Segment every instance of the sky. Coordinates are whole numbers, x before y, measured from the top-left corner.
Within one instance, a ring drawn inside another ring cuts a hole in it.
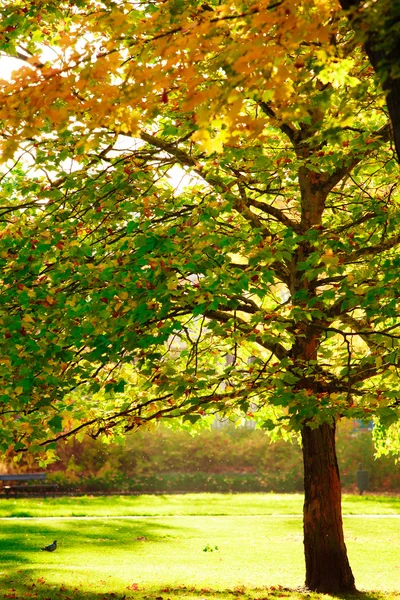
[[[10,77],[13,70],[20,68],[21,64],[21,61],[15,58],[6,57],[4,56],[0,56],[0,78],[8,80]]]
[[[176,165],[168,172],[168,178],[175,190],[175,194],[179,193],[186,187],[193,184],[195,182],[200,183],[200,178],[192,175],[188,175],[184,170],[177,165]],[[21,67],[24,63],[19,59],[6,56],[0,56],[0,79],[9,80],[13,71]],[[119,144],[118,141],[116,147],[129,147],[126,136],[120,136]],[[138,139],[133,141],[133,146],[144,144],[145,143]]]

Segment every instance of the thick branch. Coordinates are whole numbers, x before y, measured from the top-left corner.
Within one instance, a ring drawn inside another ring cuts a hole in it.
[[[239,317],[235,317],[231,314],[216,310],[207,310],[204,314],[208,318],[223,322],[227,322],[234,319],[237,327],[241,332],[251,334],[253,331],[253,327],[248,323]],[[262,347],[270,351],[280,360],[288,356],[287,350],[278,342],[274,343],[263,340],[258,334],[255,338],[256,343]]]
[[[173,143],[168,142],[145,132],[141,132],[140,137],[148,143],[166,152],[175,157],[182,166],[188,166],[192,168],[196,174],[200,176],[204,181],[215,189],[220,193],[228,194],[233,203],[233,207],[250,223],[252,227],[260,230],[265,235],[270,235],[268,231],[255,213],[251,211],[242,198],[233,194],[228,186],[219,178],[209,175],[195,159],[179,148]]]
[[[286,216],[283,211],[275,207],[259,201],[255,199],[251,198],[248,199],[248,203],[266,214],[268,214],[287,227],[293,229],[296,233],[300,234],[301,232],[300,224]]]
[[[334,234],[339,235],[351,228],[362,224],[369,221],[369,220],[377,215],[373,212],[369,212],[354,221],[352,221],[332,231]]]
[[[394,236],[379,244],[371,246],[368,246],[364,248],[360,248],[349,254],[343,254],[339,255],[340,260],[345,264],[350,264],[356,262],[360,259],[365,256],[376,255],[391,249],[395,247],[400,244],[400,233],[399,235]]]
[[[274,120],[275,124],[289,139],[294,147],[298,144],[300,140],[300,131],[296,129],[288,123],[280,120],[268,102],[260,101],[258,104],[264,113],[269,117]]]

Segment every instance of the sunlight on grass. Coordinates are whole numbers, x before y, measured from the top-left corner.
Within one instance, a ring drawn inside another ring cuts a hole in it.
[[[26,498],[5,500],[0,500],[0,517],[45,516],[49,515],[56,516],[125,516],[134,515],[155,516],[184,514],[189,515],[232,515],[253,514],[257,515],[276,514],[301,514],[303,499],[302,494],[218,494],[205,493],[201,494],[120,496],[84,496],[71,499],[66,497],[33,499]]]
[[[20,518],[2,519],[0,531],[0,598],[29,598],[57,600],[129,598],[159,600],[219,597],[226,600],[239,596],[253,600],[265,600],[275,596],[297,599],[322,597],[293,591],[303,586],[304,568],[300,495],[220,495],[203,494],[182,496],[32,499],[1,502],[1,512],[17,513],[31,514],[38,512],[48,517],[55,513],[85,513],[89,517]],[[390,498],[380,499],[347,497],[348,511],[361,515],[370,512],[372,516],[344,516],[346,542],[358,589],[369,590],[368,600],[383,596],[370,590],[388,590],[385,597],[400,599],[393,590],[400,589],[400,553],[397,542],[400,537],[400,519],[388,515],[398,507],[397,499]],[[40,547],[58,539],[59,548],[53,553],[40,552]],[[386,518],[375,518],[379,508]],[[113,516],[106,520],[104,513]]]
[[[393,590],[400,589],[400,553],[398,540],[400,536],[400,520],[393,518],[377,519],[371,518],[357,519],[349,517],[344,518],[345,535],[349,558],[359,589],[370,589]]]
[[[119,579],[143,585],[158,585],[160,581],[172,587],[185,582],[196,586],[259,585],[280,584],[290,586],[301,585],[304,567],[302,553],[301,523],[298,519],[285,521],[284,526],[269,517],[259,518],[255,524],[247,517],[182,517],[173,519],[129,520],[95,521],[57,520],[50,523],[39,520],[3,523],[0,539],[0,553],[4,556],[9,553],[7,564],[3,559],[3,565],[13,567],[17,561],[22,570],[26,562],[48,581],[58,585],[72,576],[79,583],[86,583],[89,572],[94,582],[99,578],[110,578],[115,586]],[[37,550],[50,540],[59,539],[59,550],[49,555]],[[283,555],[290,564],[290,568],[282,568]],[[219,550],[205,551],[208,545]],[[8,545],[9,538],[13,538],[13,546]]]
[[[204,493],[202,494],[119,496],[85,496],[72,498],[68,497],[34,499],[36,498],[0,499],[0,517],[91,516],[124,516],[137,515],[142,516],[199,515],[302,515],[303,494],[218,494]],[[400,514],[400,497],[384,497],[343,495],[343,514]]]

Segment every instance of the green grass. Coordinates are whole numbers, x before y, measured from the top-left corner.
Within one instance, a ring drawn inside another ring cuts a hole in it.
[[[204,493],[202,494],[168,495],[115,496],[100,497],[96,496],[84,496],[71,499],[66,497],[39,499],[13,499],[0,501],[0,517],[17,517],[74,516],[129,516],[133,515],[146,516],[195,515],[247,515],[301,514],[303,498],[301,494],[216,494]]]
[[[322,596],[293,591],[303,585],[304,567],[300,495],[219,495],[204,494],[181,496],[32,499],[0,501],[1,516],[41,514],[37,517],[0,519],[0,598],[48,600],[94,600],[132,598],[139,600],[182,600],[219,598],[229,600],[239,597],[245,600],[263,600],[285,597],[295,600],[318,599]],[[345,512],[349,515],[344,518],[346,539],[350,559],[359,589],[364,589],[366,600],[400,597],[400,554],[397,543],[400,538],[400,519],[393,517],[400,505],[397,498],[362,498],[349,496],[344,498]],[[59,541],[59,549],[53,553],[40,552],[40,548],[55,539]],[[378,513],[389,515],[384,518],[373,518]],[[355,514],[371,514],[361,518]]]
[[[93,516],[129,516],[133,515],[146,516],[194,515],[302,515],[303,494],[263,494],[259,493],[245,494],[219,494],[201,493],[203,494],[120,496],[87,496],[72,498],[66,497],[38,499],[33,498],[0,500],[0,517]],[[388,497],[343,495],[343,514],[380,514],[393,515],[400,514],[400,497]]]

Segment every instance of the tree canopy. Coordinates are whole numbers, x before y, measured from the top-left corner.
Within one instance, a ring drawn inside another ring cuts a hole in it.
[[[4,422],[2,447],[39,449],[40,444],[85,427],[94,435],[116,428],[127,430],[158,418],[180,416],[192,423],[210,412],[258,412],[265,427],[292,430],[345,416],[363,419],[373,413],[387,423],[397,418],[398,376],[398,178],[384,96],[362,47],[337,3],[324,0],[218,4],[174,1],[168,2],[115,2],[9,3],[2,18],[2,51],[24,63],[1,87],[3,168],[1,195],[1,398]]]

